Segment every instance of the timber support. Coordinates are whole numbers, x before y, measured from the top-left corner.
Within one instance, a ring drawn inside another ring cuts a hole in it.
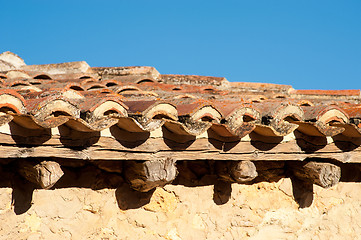
[[[43,161],[39,163],[36,163],[32,161],[26,160],[20,160],[18,163],[18,171],[20,175],[29,181],[36,184],[44,189],[48,189],[55,185],[56,183],[64,174],[58,162],[50,161]]]
[[[168,158],[169,159],[160,160],[146,161],[142,162],[138,161],[126,161],[124,168],[124,174],[125,178],[129,183],[133,189],[143,192],[147,192],[156,187],[162,187],[167,184],[173,181],[176,177],[178,172],[175,164],[175,160]]]
[[[341,176],[341,168],[337,165],[325,162],[320,162],[311,161],[307,162],[293,162],[288,165],[293,175],[299,179],[309,183],[312,183],[320,186],[324,188],[329,188],[339,183]]]

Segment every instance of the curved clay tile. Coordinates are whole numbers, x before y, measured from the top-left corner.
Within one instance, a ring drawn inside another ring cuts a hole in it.
[[[114,79],[109,79],[101,81],[101,84],[105,85],[107,87],[116,87],[121,85],[122,84],[118,81]]]
[[[50,128],[57,127],[67,122],[71,118],[78,118],[80,115],[80,110],[75,105],[65,98],[59,97],[54,98],[49,98],[41,99],[41,101],[36,101],[35,106],[31,111],[32,116],[35,123],[40,126],[44,128]]]
[[[164,125],[169,131],[178,135],[185,135],[196,136],[200,135],[209,129],[212,125],[213,124],[209,122],[199,121],[192,121],[189,119],[183,119],[183,121],[182,122],[170,120],[166,119]]]
[[[180,116],[184,116],[189,118],[193,121],[197,121],[200,120],[218,122],[222,119],[222,113],[215,106],[214,107],[212,102],[202,99],[197,99],[197,100],[189,98],[185,98],[183,99],[179,99],[174,103],[177,105],[178,115]]]
[[[261,114],[254,108],[247,106],[241,106],[237,108],[225,118],[225,124],[213,124],[211,129],[219,135],[223,137],[236,137],[241,138],[247,135],[254,130],[256,126],[255,124],[260,122],[261,118]]]
[[[324,96],[360,96],[360,90],[293,90],[289,93],[297,95],[307,95]]]
[[[62,93],[62,97],[63,96],[69,99],[84,99],[84,97],[79,91],[75,90],[74,89],[70,87],[71,88],[65,88],[64,92]]]
[[[44,81],[45,80],[33,79],[29,79],[28,82],[32,85],[41,85],[45,82],[46,84],[53,83],[55,82],[51,80],[49,81],[50,80],[46,80]]]
[[[127,107],[121,102],[119,98],[110,96],[99,99],[95,97],[91,98],[87,97],[79,105],[79,107],[82,111],[81,118],[74,118],[69,120],[66,124],[67,125],[75,130],[85,132],[100,131],[110,127],[118,123],[119,118],[127,117]]]
[[[91,78],[87,78],[83,79],[78,79],[81,80],[81,84],[84,86],[89,85],[91,85],[95,83],[100,83],[97,79]]]
[[[130,77],[134,76],[136,77],[135,79],[139,80],[139,77],[144,79],[146,77],[145,76],[150,79],[158,79],[160,75],[160,74],[154,67],[140,66],[131,66],[129,67],[92,67],[93,72],[95,72],[104,79],[109,78],[127,77],[130,76]]]
[[[187,135],[196,136],[201,134],[206,131],[211,127],[213,123],[219,123],[222,117],[221,113],[213,106],[209,102],[203,101],[193,101],[188,99],[177,103],[178,114],[180,117],[178,122],[174,121],[166,121],[165,125],[170,131],[179,135]]]
[[[23,97],[16,92],[14,92],[10,90],[0,90],[0,126],[10,122],[14,119],[13,115],[16,114],[24,114],[26,110],[25,109],[24,103],[25,101]]]
[[[53,79],[59,81],[67,81],[82,82],[87,80],[90,79],[97,81],[98,81],[98,79],[97,75],[93,74],[89,74],[85,75],[82,73],[71,73],[69,74],[54,74],[48,75]],[[86,78],[81,78],[84,77]]]
[[[230,82],[230,86],[233,88],[231,89],[236,91],[255,92],[264,92],[268,91],[277,92],[282,92],[286,93],[290,91],[291,88],[292,90],[292,86],[288,85],[277,84],[267,83],[244,82],[243,82]]]
[[[244,101],[250,102],[253,103],[259,103],[267,99],[267,97],[263,95],[250,95],[246,96],[242,95]]]
[[[119,119],[127,116],[127,107],[123,104],[119,98],[109,95],[101,98],[97,98],[94,94],[91,95],[86,95],[79,105],[79,109],[81,109],[81,113],[79,118],[73,118],[66,122],[66,125],[78,131],[84,132],[88,132],[101,131],[110,127],[118,123]]]
[[[36,92],[42,92],[43,90],[35,86],[19,86],[21,87],[17,87],[16,90],[17,92],[21,93]]]
[[[85,90],[80,84],[76,83],[68,83],[65,87],[65,89],[71,89],[77,91],[85,91]]]
[[[154,97],[158,97],[159,95],[153,91],[144,91],[136,87],[132,86],[122,86],[124,87],[117,88],[116,92],[120,95],[121,95],[128,98],[136,97],[149,96]],[[151,100],[150,98],[149,100]]]
[[[100,100],[98,99],[94,99],[95,101],[91,106],[88,111],[91,113],[91,118],[94,119],[98,119],[103,118],[111,114],[117,114],[118,117],[124,117],[128,116],[127,109],[127,108],[119,99],[113,98],[104,98]],[[86,103],[87,105],[92,102],[87,100]],[[86,110],[88,108],[83,106],[82,110]]]
[[[140,84],[147,83],[151,84],[155,83],[155,81],[151,79],[147,78],[143,79],[141,79],[136,82],[136,84]]]
[[[356,122],[348,124],[343,124],[333,123],[332,126],[342,128],[344,128],[344,130],[342,133],[342,135],[353,138],[361,138],[361,121]]]
[[[302,106],[314,106],[314,105],[311,101],[307,100],[300,100],[297,104],[297,105]]]
[[[299,126],[298,130],[302,132],[307,135],[314,136],[334,136],[343,132],[345,128],[340,126],[349,123],[349,118],[343,110],[336,106],[330,106],[326,107],[323,105],[319,106],[311,106],[303,107],[305,114],[305,120],[308,122],[298,122]],[[331,126],[335,124],[339,126]]]
[[[127,92],[142,91],[140,88],[130,85],[125,85],[127,86],[122,86],[116,89],[115,92],[119,94],[123,94]]]
[[[124,99],[123,98],[123,97],[106,88],[104,89],[96,89],[89,91],[85,91],[81,92],[82,95],[87,98],[92,99],[98,99],[114,98],[118,100]]]
[[[21,78],[22,79],[26,79],[31,78],[26,72],[19,70],[11,70],[7,72],[6,75],[8,79],[17,79]]]
[[[90,123],[80,118],[76,119],[70,119],[64,124],[71,128],[77,131],[84,132],[98,132],[111,127],[112,126],[117,124],[118,123],[118,119],[112,118],[106,118]]]
[[[77,78],[81,79],[93,79],[93,76],[89,75],[82,75]]]
[[[5,74],[1,73],[0,74],[0,79],[7,79],[7,76]]]
[[[19,70],[22,72],[28,75],[29,77],[27,78],[31,79],[46,80],[52,80],[52,79],[49,74],[48,74],[44,72],[35,71]]]
[[[285,136],[291,133],[298,128],[298,125],[292,122],[298,121],[302,121],[304,118],[304,113],[302,109],[298,106],[290,103],[286,103],[281,101],[282,102],[263,102],[265,103],[254,105],[262,112],[262,124],[257,124],[254,131],[261,135],[268,136]]]
[[[88,84],[84,85],[87,91],[97,89],[102,89],[106,88],[106,86],[102,84],[98,83],[90,83],[92,84]]]
[[[51,80],[52,79],[49,75],[44,73],[45,74],[38,74],[35,76],[33,76],[33,79],[38,79],[47,80]]]
[[[162,118],[166,118],[174,120],[178,120],[178,114],[177,110],[175,106],[169,103],[167,103],[159,102],[146,109],[142,114],[144,119]]]
[[[26,112],[26,110],[25,105],[26,107],[26,102],[24,98],[18,93],[14,90],[6,89],[1,89],[0,92],[0,108],[6,108],[15,113],[20,114],[25,114]]]
[[[9,81],[5,84],[9,87],[15,88],[16,87],[27,86],[31,86],[31,83],[27,82],[29,81],[20,80],[17,80],[13,81]]]
[[[69,62],[54,64],[33,65],[25,65],[21,67],[21,69],[27,71],[42,72],[55,75],[56,74],[79,74],[90,73],[92,72],[90,66],[84,61],[80,61],[76,62]]]
[[[285,99],[287,98],[287,96],[283,94],[277,94],[273,96],[272,97],[272,98]]]
[[[44,94],[48,92],[61,91],[65,90],[70,89],[71,86],[78,86],[80,85],[76,83],[66,82],[59,82],[55,80],[30,80],[31,81],[27,81],[31,86],[36,87],[40,89],[44,92]]]
[[[26,99],[26,115],[18,116],[14,117],[14,121],[20,125],[26,128],[34,129],[43,128],[51,128],[56,127],[65,123],[71,118],[75,118],[79,117],[80,113],[77,104],[78,99],[70,99],[62,95],[67,90],[55,90],[50,91],[42,92],[35,92],[24,94],[24,98]]]
[[[352,119],[361,119],[361,104],[350,104],[344,107],[342,107],[342,110],[347,113],[351,120]]]
[[[163,125],[165,121],[160,119],[154,119],[146,122],[142,121],[137,121],[136,119],[129,117],[127,118],[120,118],[117,124],[117,126],[129,132],[150,132],[163,126]]]
[[[111,90],[107,88],[95,88],[97,89],[92,89],[88,91],[84,91],[83,95],[89,95],[90,92],[92,96],[98,96],[99,98],[105,96],[114,95],[114,92]],[[118,95],[117,97],[121,97],[120,98],[122,97]]]
[[[226,78],[222,77],[199,76],[197,75],[186,75],[166,74],[162,74],[161,77],[161,82],[169,84],[177,84],[177,85],[181,84],[197,86],[202,86],[209,85],[214,86],[217,88],[229,88],[230,84]]]
[[[164,119],[168,119],[176,121],[178,120],[178,113],[176,107],[170,103],[157,101],[125,101],[124,104],[129,107],[128,114],[134,118],[137,123],[131,119],[129,123],[133,122],[132,128],[137,132],[142,131],[150,131],[154,130],[158,128],[164,124]],[[127,130],[127,126],[123,122],[119,121],[118,126]]]
[[[205,121],[209,121],[218,123],[222,119],[222,115],[221,114],[214,106],[210,105],[206,105],[206,106],[199,107],[198,109],[191,114],[190,115],[190,119],[193,121],[198,121],[200,120]]]
[[[341,109],[345,112],[346,112],[350,119],[350,123],[347,125],[343,125],[341,126],[345,128],[345,130],[342,134],[349,137],[357,137],[357,138],[361,137],[361,104],[353,104]],[[335,124],[333,125],[337,126],[339,125]]]
[[[66,112],[62,112],[58,111],[60,112],[54,112],[54,116],[48,116],[48,118],[44,119],[40,119],[37,117],[31,117],[34,122],[42,128],[52,128],[57,127],[64,124],[68,122],[71,117],[64,115],[56,115],[59,114],[66,114]],[[25,125],[24,127],[26,127]]]

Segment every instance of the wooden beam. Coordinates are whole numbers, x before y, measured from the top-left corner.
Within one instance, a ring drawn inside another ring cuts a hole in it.
[[[126,161],[124,164],[124,174],[125,178],[130,184],[132,188],[138,191],[143,192],[147,192],[156,187],[162,187],[167,184],[173,181],[176,177],[178,172],[175,164],[175,160],[168,158],[167,159],[147,161],[139,162],[141,161]]]
[[[233,153],[223,152],[211,150],[175,151],[159,151],[155,153],[143,152],[136,152],[131,150],[127,151],[123,150],[106,148],[101,148],[98,146],[93,146],[86,149],[72,149],[61,146],[50,146],[46,145],[33,147],[21,147],[15,145],[11,146],[0,146],[1,158],[5,159],[6,158],[46,158],[50,157],[57,158],[62,158],[84,160],[117,160],[135,160],[140,161],[166,158],[170,157],[177,161],[188,160],[215,160],[219,161],[226,160],[239,161],[239,159],[253,161],[302,161],[307,158],[331,158],[342,163],[360,163],[361,159],[361,149],[355,150],[351,152],[316,152],[312,153],[298,152],[271,152],[254,150],[253,152]]]
[[[247,182],[251,181],[258,176],[258,174],[256,170],[256,167],[254,163],[250,161],[220,161],[216,162],[216,172],[219,177],[225,181],[241,183]]]
[[[72,159],[92,160],[96,161],[103,160],[144,160],[162,159],[170,157],[176,160],[228,160],[237,161],[241,160],[256,161],[302,161],[306,158],[332,158],[340,162],[349,163],[361,163],[361,138],[341,138],[311,137],[296,131],[285,138],[279,137],[263,137],[252,132],[248,138],[230,142],[225,142],[215,139],[204,137],[193,139],[188,142],[178,143],[161,135],[161,131],[142,136],[136,133],[123,134],[111,130],[107,132],[86,134],[72,131],[65,131],[66,127],[58,128],[59,132],[47,130],[27,130],[23,128],[12,126],[3,125],[0,129],[0,150],[3,154],[0,158],[43,158],[50,157]]]
[[[336,185],[340,181],[341,173],[341,168],[338,166],[330,163],[310,161],[311,162],[298,162],[288,163],[288,168],[289,166],[292,174],[299,179],[304,181],[310,183],[316,184],[324,188],[328,188]]]
[[[64,174],[60,166],[57,162],[51,161],[43,161],[39,163],[34,162],[29,160],[20,160],[18,163],[18,170],[19,174],[29,181],[38,185],[44,189],[48,189],[52,187]]]

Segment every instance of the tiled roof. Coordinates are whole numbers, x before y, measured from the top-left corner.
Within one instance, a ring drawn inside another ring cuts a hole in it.
[[[334,136],[342,133],[350,137],[361,137],[361,126],[359,122],[361,118],[360,90],[294,90],[291,86],[272,84],[236,82],[228,82],[225,78],[188,75],[161,75],[153,67],[98,67],[92,68],[84,62],[67,63],[42,65],[23,65],[16,69],[10,69],[0,73],[1,81],[0,100],[2,124],[13,121],[26,128],[53,128],[63,124],[80,131],[100,131],[117,124],[126,130],[137,131],[151,131],[150,127],[163,125],[171,131],[184,135],[198,136],[210,128],[223,137],[244,137],[252,131],[265,136],[285,136],[296,130],[311,136]]]
[[[161,164],[169,166],[175,161],[200,160],[267,161],[283,161],[322,158],[335,160],[341,163],[361,163],[361,90],[295,90],[291,86],[265,83],[230,82],[226,78],[189,75],[162,75],[154,67],[91,67],[85,62],[76,62],[41,65],[27,65],[17,55],[7,52],[0,55],[0,149],[3,153],[1,159],[37,158],[78,159],[95,161],[114,160],[146,160],[163,159]],[[119,169],[119,165],[110,167],[103,162],[98,166],[108,170]],[[298,165],[291,165],[292,170],[298,175]],[[229,166],[231,173],[236,166],[231,162]],[[257,170],[263,171],[265,167],[257,164]],[[134,161],[129,168],[139,168]],[[335,179],[341,178],[339,172],[335,171]],[[146,168],[160,167],[149,163]],[[241,163],[242,168],[250,169],[247,164]],[[317,171],[319,162],[311,167]],[[322,165],[323,168],[332,169],[327,165]],[[129,180],[135,176],[126,176]],[[329,186],[327,182],[321,186]]]

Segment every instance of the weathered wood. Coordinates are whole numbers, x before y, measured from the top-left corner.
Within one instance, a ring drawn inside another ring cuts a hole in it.
[[[258,174],[256,170],[256,167],[254,163],[250,161],[220,161],[216,162],[216,172],[219,177],[225,181],[241,183],[247,182],[251,181],[258,176]]]
[[[23,160],[18,161],[18,170],[19,174],[29,181],[38,185],[44,189],[48,189],[52,187],[64,174],[60,166],[57,162],[49,161],[43,161],[39,163],[35,163],[31,161]]]
[[[340,167],[330,163],[310,161],[311,162],[296,162],[288,164],[288,166],[294,176],[303,181],[311,183],[316,184],[324,188],[328,188],[333,186],[337,184],[340,180],[341,174],[341,169]]]
[[[32,131],[24,135],[25,130],[13,130],[13,126],[6,134],[4,130],[0,131],[0,142],[9,145],[28,145],[32,146],[36,145],[60,147],[72,146],[72,148],[77,147],[84,150],[84,146],[105,150],[109,149],[132,152],[143,152],[154,153],[160,151],[184,150],[199,151],[215,151],[227,153],[246,153],[257,152],[262,154],[262,152],[275,153],[315,153],[319,154],[326,153],[334,153],[351,152],[356,151],[361,152],[361,138],[352,138],[342,139],[334,138],[335,142],[333,140],[319,137],[311,137],[295,131],[295,135],[286,141],[269,137],[260,136],[254,133],[250,134],[251,138],[247,140],[228,142],[223,142],[215,139],[207,138],[199,138],[187,144],[181,144],[160,136],[155,138],[149,137],[139,142],[138,136],[131,135],[126,138],[117,135],[113,136],[109,133],[105,136],[94,133],[92,141],[89,141],[90,135],[84,134],[70,134],[62,128],[59,131],[61,135],[55,135],[49,136],[47,132]],[[350,151],[350,146],[344,147],[345,143],[353,144],[352,151]],[[115,134],[113,130],[112,134]]]
[[[157,135],[151,134],[140,141],[134,134],[123,135],[115,131],[87,134],[76,134],[64,127],[46,132],[37,130],[27,131],[12,124],[6,128],[7,124],[0,127],[0,138],[2,158],[50,157],[89,160],[150,160],[171,157],[177,160],[228,160],[237,161],[241,160],[258,161],[294,161],[301,161],[308,157],[319,158],[332,158],[340,162],[355,163],[361,163],[361,138],[334,139],[317,137],[311,137],[295,131],[294,136],[288,136],[284,139],[271,137],[263,137],[253,133],[247,138],[240,141],[224,142],[214,139],[210,139],[205,135],[189,142],[181,144],[162,137],[161,132]],[[28,147],[18,147],[24,144]]]
[[[133,189],[143,192],[147,192],[156,187],[162,187],[167,184],[171,182],[175,179],[177,175],[177,171],[174,159],[168,158],[167,159],[148,161],[141,162],[133,161],[126,161],[124,168],[124,174],[125,178],[130,184]]]
[[[225,181],[219,180],[214,184],[214,191],[213,198],[214,202],[218,205],[222,205],[228,202],[231,197],[232,187],[230,182],[229,181]]]
[[[50,157],[57,158],[62,158],[84,160],[91,160],[95,161],[100,160],[140,160],[140,161],[171,157],[175,160],[217,160],[221,161],[226,160],[239,161],[239,159],[253,161],[302,161],[307,158],[331,158],[343,163],[360,163],[361,157],[361,149],[350,152],[317,152],[313,153],[293,152],[264,152],[256,150],[254,152],[236,153],[227,153],[215,151],[160,151],[155,153],[126,151],[115,149],[106,149],[96,146],[81,150],[71,149],[61,146],[47,146],[29,147],[7,146],[0,146],[0,150],[2,153],[2,158],[26,158],[30,157],[39,158],[46,158]]]

